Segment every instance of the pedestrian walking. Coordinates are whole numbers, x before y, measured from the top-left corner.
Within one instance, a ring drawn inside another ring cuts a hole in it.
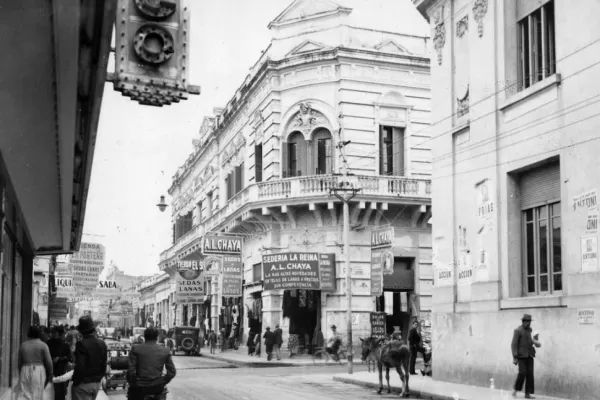
[[[542,347],[538,339],[539,335],[537,334],[532,335],[531,323],[532,317],[528,314],[524,314],[522,318],[522,325],[515,329],[514,332],[511,347],[513,358],[513,363],[518,366],[518,374],[514,386],[513,397],[517,397],[517,393],[523,389],[523,385],[525,382],[525,398],[534,399],[534,359],[536,352],[535,347]]]
[[[211,329],[209,335],[208,339],[210,347],[210,350],[211,354],[215,354],[217,342],[217,337],[216,333],[212,330]]]
[[[31,326],[28,331],[28,340],[21,344],[19,351],[18,364],[18,368],[20,372],[19,378],[19,383],[16,390],[16,400],[38,400],[43,399],[45,387],[52,382],[53,370],[53,365],[49,349],[46,343],[41,340],[42,330],[37,326]]]
[[[53,372],[55,376],[62,376],[68,372],[69,363],[73,361],[72,353],[69,346],[65,341],[65,332],[62,325],[51,327],[51,331],[52,338],[48,340],[47,344],[49,349],[53,364]],[[54,388],[55,400],[65,400],[67,392],[68,383],[58,382],[54,382]]]
[[[275,344],[274,349],[276,356],[277,360],[281,360],[280,351],[283,342],[282,333],[283,335],[282,330],[279,325],[278,323],[274,332],[275,338]]]
[[[419,351],[423,356],[424,362],[426,362],[427,354],[426,356],[426,351],[422,344],[422,336],[419,329],[419,325],[418,321],[414,321],[413,326],[409,332],[408,338],[410,351],[411,354],[409,371],[411,375],[416,375],[415,369],[416,361]]]
[[[267,355],[267,359],[269,362],[272,358],[273,348],[275,344],[275,335],[272,331],[271,333],[270,327],[266,327],[266,331],[263,337],[265,340],[265,347]]]
[[[253,332],[249,332],[248,338],[247,340],[248,354],[249,356],[253,356],[256,348],[255,345],[254,341],[255,337],[256,334]]]
[[[104,341],[95,337],[94,333],[95,331],[94,322],[91,316],[88,315],[80,317],[77,329],[83,337],[75,346],[75,367],[73,375],[72,394],[73,400],[95,400],[100,388],[100,383],[106,372],[107,362],[107,347]]]

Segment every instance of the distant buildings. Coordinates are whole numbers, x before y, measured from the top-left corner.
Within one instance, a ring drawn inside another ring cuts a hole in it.
[[[597,399],[600,383],[590,371],[597,371],[600,347],[598,316],[600,300],[600,271],[598,263],[598,155],[600,151],[600,121],[597,102],[600,95],[598,55],[600,51],[600,26],[597,22],[600,4],[592,0],[487,1],[413,0],[430,22],[432,35],[432,112],[431,141],[433,153],[433,245],[436,276],[433,294],[433,317],[434,378],[489,387],[492,377],[499,388],[510,389],[516,373],[510,350],[513,329],[520,325],[523,312],[533,315],[533,331],[539,331],[542,345],[535,360],[536,393],[575,399]]]

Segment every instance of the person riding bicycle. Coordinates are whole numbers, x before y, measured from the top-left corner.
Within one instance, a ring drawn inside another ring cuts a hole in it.
[[[338,334],[336,325],[332,325],[331,328],[332,334],[329,338],[327,342],[326,351],[327,353],[332,355],[336,360],[338,356],[338,352],[341,346],[342,342],[341,338]]]
[[[131,350],[129,356],[129,367],[127,377],[129,385],[128,396],[128,400],[143,400],[146,395],[157,395],[163,392],[164,388],[176,376],[176,370],[169,349],[158,344],[157,340],[159,332],[155,327],[147,327],[144,332],[144,343],[134,345]],[[166,374],[162,375],[163,367],[166,369]]]

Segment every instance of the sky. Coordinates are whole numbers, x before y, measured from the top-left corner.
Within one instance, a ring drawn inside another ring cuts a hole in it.
[[[106,269],[112,259],[121,270],[133,275],[150,275],[159,272],[158,263],[160,253],[171,245],[171,208],[162,213],[156,208],[160,195],[165,195],[169,204],[168,190],[175,172],[193,150],[192,139],[197,136],[203,117],[212,115],[213,107],[224,106],[232,96],[268,44],[271,36],[267,26],[293,0],[260,0],[256,1],[228,0],[205,1],[188,0],[191,13],[190,66],[189,83],[201,86],[201,96],[190,96],[189,100],[161,108],[139,105],[115,91],[109,82],[105,87],[91,177],[82,241],[103,243],[106,247]]]

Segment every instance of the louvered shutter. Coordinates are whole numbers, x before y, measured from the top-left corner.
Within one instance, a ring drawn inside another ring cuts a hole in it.
[[[288,142],[281,142],[281,164],[280,169],[282,178],[285,178],[289,176],[289,171],[288,146]]]
[[[380,126],[379,129],[379,174],[381,175],[385,175],[386,173],[384,170],[384,164],[385,150],[384,133],[383,126]]]
[[[404,163],[404,129],[394,127],[392,136],[393,144],[393,156],[392,156],[394,164],[393,167],[393,175],[398,176],[404,176],[404,170],[405,172]]]
[[[307,175],[307,144],[303,137],[297,141],[297,161],[296,176],[300,176]]]
[[[560,201],[560,167],[558,163],[554,163],[530,170],[520,175],[520,181],[521,209],[527,209],[532,207],[554,202]]]

